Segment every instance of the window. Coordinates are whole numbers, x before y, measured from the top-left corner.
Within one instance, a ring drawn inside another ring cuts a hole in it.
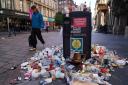
[[[23,11],[23,1],[20,0],[20,11]]]
[[[0,0],[0,7],[3,8],[11,9],[15,9],[14,0]]]
[[[52,15],[53,11],[51,11],[51,16],[50,17],[54,16]]]
[[[11,0],[11,9],[15,9],[14,0]]]
[[[43,6],[41,9],[41,12],[44,16],[43,10]]]
[[[45,0],[41,0],[42,3],[45,3]]]
[[[46,9],[46,16],[48,17],[49,16],[48,13],[48,9]]]
[[[46,5],[50,4],[49,3],[49,2],[50,1],[46,0]]]
[[[5,2],[7,1],[3,0],[0,0],[1,2],[1,8],[5,8]]]
[[[53,8],[54,2],[53,0],[51,3],[51,7]]]
[[[39,11],[40,13],[41,11],[42,6],[39,5],[37,6]]]
[[[11,9],[11,1],[10,0],[6,0],[6,7],[7,9]]]
[[[51,0],[49,0],[49,6],[52,6],[53,1]]]
[[[46,8],[43,8],[43,11],[45,17],[46,15]]]

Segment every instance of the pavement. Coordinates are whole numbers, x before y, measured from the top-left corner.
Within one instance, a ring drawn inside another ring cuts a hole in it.
[[[0,85],[9,85],[10,80],[14,79],[19,76],[21,76],[21,70],[19,68],[12,70],[9,68],[13,67],[15,68],[23,62],[27,60],[29,58],[33,56],[35,52],[31,52],[29,51],[28,42],[28,36],[31,34],[27,32],[25,33],[21,33],[16,35],[18,36],[7,37],[7,35],[0,35]],[[128,59],[128,38],[122,37],[124,36],[116,36],[111,34],[107,34],[95,33],[93,31],[92,36],[92,43],[97,44],[97,43],[101,45],[105,45],[108,49],[112,50],[116,50],[118,54],[122,57],[127,57]],[[112,75],[110,82],[113,84],[111,85],[128,85],[128,66],[126,66],[126,67],[118,69],[114,72],[113,71]],[[42,33],[43,36],[46,42],[46,43],[45,47],[49,47],[54,45],[58,45],[62,44],[62,38],[59,33],[60,32],[50,32],[48,33]],[[32,81],[25,81],[24,83],[20,82],[21,83],[17,85],[38,85],[38,81],[36,80]],[[43,49],[43,45],[38,41],[38,47],[37,45],[38,50],[42,50]],[[64,84],[57,83],[52,84],[55,85],[62,85]],[[58,79],[57,82],[60,82]]]
[[[16,67],[20,65],[21,63],[25,61],[29,58],[33,56],[35,52],[33,52],[29,51],[28,38],[28,36],[31,34],[29,33],[19,33],[21,34],[17,34],[17,36],[8,37],[8,35],[4,35],[0,36],[0,85],[9,85],[9,81],[17,77],[18,76],[20,76],[19,69],[14,70],[10,70],[11,67]],[[45,41],[46,42],[45,47],[49,47],[54,45],[58,45],[62,44],[62,38],[58,32],[52,32],[48,33],[42,33],[43,36]],[[38,41],[37,50],[41,50],[43,49],[43,45]],[[5,34],[7,34],[6,32]],[[26,85],[28,85],[27,83]]]
[[[96,33],[92,33],[92,43],[98,43],[98,44],[106,46],[109,50],[116,50],[117,54],[121,57],[128,58],[128,38],[125,37],[120,35],[121,36],[109,34]],[[113,85],[128,85],[128,66],[126,66],[126,67],[118,69],[114,69],[116,70],[113,72],[112,71],[112,76],[110,80],[110,83]]]

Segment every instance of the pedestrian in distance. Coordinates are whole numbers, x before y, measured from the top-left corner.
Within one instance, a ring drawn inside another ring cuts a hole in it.
[[[31,34],[33,37],[34,42],[37,42],[37,38],[40,40],[44,47],[45,42],[41,34],[41,29],[45,27],[44,26],[43,16],[38,10],[36,6],[37,5],[33,5],[31,8],[33,13],[32,16],[32,29]],[[33,44],[31,49],[29,50],[32,51],[36,51],[36,45],[38,44]]]
[[[12,37],[11,36],[13,33],[15,37],[16,35],[15,25],[14,21],[10,21],[9,26],[9,33],[8,37]]]
[[[49,29],[48,31],[49,27],[48,24],[47,26],[46,24],[46,31],[48,34]]]

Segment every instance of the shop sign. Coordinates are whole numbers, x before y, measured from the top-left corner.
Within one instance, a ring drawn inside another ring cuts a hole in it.
[[[16,15],[27,16],[29,16],[29,14],[22,13],[16,12],[15,13]]]

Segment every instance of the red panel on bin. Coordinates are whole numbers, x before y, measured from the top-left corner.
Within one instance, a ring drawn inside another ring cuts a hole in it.
[[[76,27],[80,27],[78,28],[85,27],[87,26],[87,19],[85,18],[74,18],[73,21],[73,26]]]

